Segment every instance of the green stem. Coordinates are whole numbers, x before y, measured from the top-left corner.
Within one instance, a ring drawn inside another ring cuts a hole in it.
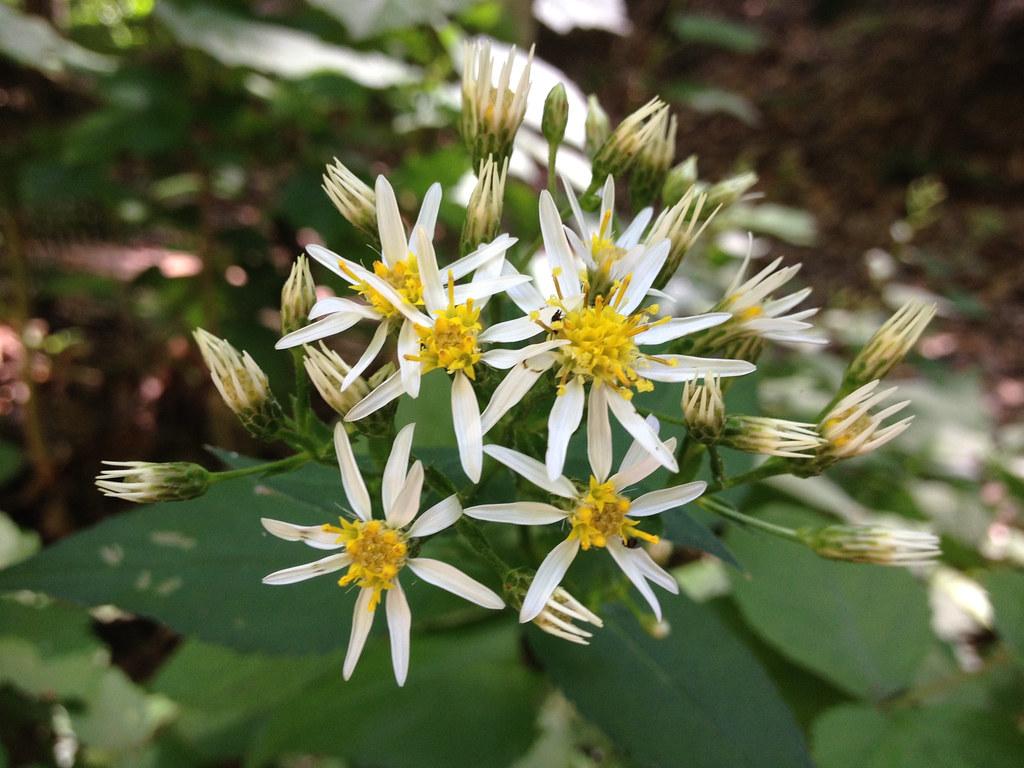
[[[461,539],[471,548],[486,562],[493,568],[503,583],[507,578],[512,569],[498,554],[485,538],[479,525],[473,520],[463,515],[457,522],[455,527]]]
[[[721,486],[727,485],[728,481],[725,472],[724,462],[718,452],[717,447],[713,445],[709,445],[707,449],[709,457],[712,475],[716,483]]]
[[[304,434],[309,433],[310,422],[314,415],[310,403],[310,385],[303,361],[303,354],[300,348],[291,348],[291,354],[295,378],[295,389],[292,413],[297,429]]]
[[[685,427],[687,426],[686,421],[682,418],[674,416],[655,410],[637,407],[637,411],[642,415],[647,416],[655,416],[659,421]]]
[[[797,531],[781,526],[775,525],[763,520],[747,515],[716,499],[704,495],[696,502],[701,508],[719,515],[742,525],[758,529],[771,535],[793,541],[800,541]]]
[[[286,458],[271,462],[219,472],[212,472],[210,478],[211,483],[252,475],[262,474],[262,475],[279,473],[302,465],[309,462],[314,457],[308,452],[303,452]]]
[[[556,160],[558,144],[549,142],[548,149],[548,191],[553,197],[556,193],[557,187],[556,164]]]
[[[788,470],[783,462],[772,459],[753,469],[730,478],[726,478],[723,482],[718,480],[708,486],[706,493],[711,494],[723,490],[755,482],[774,476],[782,474],[788,474]]]

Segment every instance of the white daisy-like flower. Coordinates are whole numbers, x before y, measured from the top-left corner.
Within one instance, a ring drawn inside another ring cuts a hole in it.
[[[451,400],[453,423],[463,469],[472,482],[479,482],[482,466],[484,429],[482,425],[480,408],[472,382],[476,379],[475,366],[480,363],[503,369],[515,366],[527,358],[567,343],[556,339],[514,350],[502,349],[481,350],[481,343],[522,341],[541,332],[541,328],[528,317],[503,322],[485,329],[481,319],[481,309],[491,294],[529,281],[525,276],[491,277],[494,271],[501,268],[501,262],[485,265],[478,273],[473,283],[456,287],[452,278],[443,286],[432,245],[422,229],[418,229],[416,253],[423,300],[427,314],[416,312],[403,325],[398,338],[399,369],[368,394],[345,415],[346,421],[357,421],[380,409],[403,394],[418,398],[422,375],[441,368],[452,376]]]
[[[419,270],[417,237],[407,237],[393,189],[383,175],[376,179],[375,201],[381,245],[381,260],[375,262],[372,271],[321,246],[307,245],[309,255],[352,285],[363,301],[340,297],[325,298],[316,302],[309,314],[310,324],[281,338],[276,345],[277,350],[298,346],[344,332],[362,320],[378,323],[377,327],[366,349],[342,382],[341,390],[347,389],[377,358],[389,334],[396,329],[407,334],[411,332],[410,322],[425,321],[425,316],[418,308],[424,306],[423,289]],[[515,238],[502,235],[446,267],[444,279],[459,280],[493,260],[502,259],[506,250],[516,242]],[[434,231],[441,199],[441,186],[435,182],[429,189],[423,200],[413,232],[424,231],[428,245]],[[475,281],[455,288],[460,301],[486,298],[514,281],[504,278],[488,281]]]
[[[880,381],[874,380],[856,390],[840,400],[822,419],[818,425],[818,431],[826,443],[818,451],[819,458],[829,462],[863,455],[873,451],[892,440],[908,428],[914,416],[908,416],[890,424],[882,424],[885,420],[899,412],[910,404],[909,400],[898,402],[872,414],[871,410],[896,392],[897,387],[876,391]]]
[[[635,539],[657,543],[658,537],[641,530],[636,519],[649,516],[684,505],[700,496],[706,488],[705,482],[697,481],[650,492],[633,499],[625,495],[628,488],[642,481],[660,467],[641,442],[634,441],[624,458],[618,472],[609,476],[612,461],[611,442],[609,438],[590,459],[592,473],[586,486],[580,487],[561,474],[552,480],[545,466],[537,460],[511,449],[494,445],[484,447],[488,454],[538,487],[566,501],[566,508],[540,502],[518,502],[481,505],[467,508],[464,514],[479,520],[525,525],[541,525],[567,521],[570,527],[567,538],[546,556],[527,591],[520,613],[520,622],[529,622],[542,613],[580,549],[605,548],[648,603],[659,621],[661,617],[660,605],[648,581],[676,595],[679,588],[673,577],[657,565],[643,548],[630,546]],[[650,417],[646,426],[657,436],[658,422]],[[670,455],[675,447],[675,438],[661,444]]]
[[[675,472],[677,462],[631,403],[634,392],[651,391],[654,382],[684,382],[709,375],[736,376],[752,372],[756,366],[741,360],[702,358],[677,354],[650,354],[640,351],[646,345],[659,345],[725,322],[732,316],[724,312],[681,318],[657,317],[658,306],[640,306],[663,265],[669,249],[668,240],[651,249],[603,293],[596,293],[576,271],[574,258],[552,197],[544,190],[540,202],[541,229],[554,280],[556,295],[546,299],[530,286],[520,285],[507,293],[548,334],[548,343],[561,343],[517,364],[496,389],[482,417],[485,432],[525,395],[544,371],[557,370],[558,394],[548,420],[548,444],[545,461],[550,479],[556,478],[562,470],[569,440],[582,421],[588,383],[590,387],[588,411],[588,447],[592,454],[610,439],[609,413],[664,466]]]
[[[331,524],[302,526],[264,517],[260,522],[270,534],[288,541],[301,541],[315,549],[340,551],[307,564],[277,571],[264,577],[263,583],[275,585],[290,584],[348,568],[338,582],[341,587],[355,584],[358,588],[349,644],[343,667],[344,680],[350,679],[367,639],[382,593],[386,592],[385,605],[395,677],[400,687],[405,681],[409,665],[411,613],[398,576],[407,567],[417,578],[488,609],[502,609],[505,603],[496,593],[449,564],[431,558],[409,557],[410,541],[438,533],[454,524],[463,513],[456,495],[449,496],[417,516],[424,477],[422,464],[418,461],[408,468],[415,424],[408,425],[397,434],[384,470],[381,490],[384,519],[374,519],[368,490],[360,473],[344,426],[340,423],[335,427],[334,438],[344,491],[355,519],[341,519],[339,527]]]

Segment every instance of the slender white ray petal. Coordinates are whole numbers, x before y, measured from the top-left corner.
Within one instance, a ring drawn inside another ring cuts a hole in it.
[[[509,448],[493,444],[484,445],[484,452],[538,487],[562,498],[575,498],[576,490],[572,482],[562,475],[552,481],[548,477],[545,465],[536,459]]]
[[[485,329],[478,337],[479,341],[490,343],[506,343],[523,341],[542,332],[543,328],[535,321],[528,316],[518,318],[495,324]]]
[[[424,477],[423,465],[420,461],[416,461],[411,468],[403,485],[396,497],[393,505],[385,510],[386,521],[395,528],[403,528],[411,522],[417,513],[421,496]]]
[[[634,564],[645,578],[673,594],[679,594],[679,584],[671,574],[656,564],[647,552],[641,548],[629,551],[636,553],[630,556]]]
[[[456,522],[462,514],[462,508],[457,495],[453,494],[429,508],[418,517],[408,531],[408,535],[414,538],[425,537],[446,529]]]
[[[386,599],[386,615],[390,640],[392,659],[396,681],[399,687],[403,686],[407,676],[410,652],[410,640],[411,614],[405,594],[396,576],[392,587],[388,592]]]
[[[481,360],[494,368],[501,369],[507,369],[526,361],[533,357],[571,343],[569,339],[555,339],[536,343],[517,349],[490,349],[483,353]]]
[[[261,524],[266,531],[276,537],[288,541],[302,541],[309,546],[316,549],[331,550],[342,548],[344,544],[338,541],[338,534],[324,530],[324,525],[301,526],[270,518],[261,518]]]
[[[807,287],[781,298],[772,300],[765,303],[763,308],[764,314],[773,317],[783,314],[787,312],[801,303],[811,294],[812,289]],[[816,310],[804,310],[792,316],[798,319],[807,316],[807,312],[816,312]]]
[[[635,460],[628,461],[624,459],[619,471],[610,478],[615,488],[619,491],[641,482],[662,466],[658,459],[647,452],[638,442],[634,441],[632,445],[638,452]],[[674,436],[663,443],[668,452],[674,454],[677,442]]]
[[[664,240],[648,250],[638,267],[632,274],[632,278],[626,288],[624,297],[619,307],[620,313],[627,315],[632,313],[643,301],[665,262],[668,256],[671,246],[670,241]]]
[[[617,246],[628,251],[638,244],[643,233],[650,221],[653,215],[653,207],[646,207],[637,213],[630,225],[622,234],[617,241]]]
[[[451,403],[453,423],[462,466],[468,478],[474,483],[478,483],[481,476],[483,452],[483,433],[479,405],[472,385],[467,376],[460,371],[455,374],[452,382]]]
[[[519,240],[507,234],[502,234],[489,243],[480,245],[477,249],[449,264],[444,271],[444,278],[450,273],[457,280],[502,255]]]
[[[567,226],[563,226],[563,230],[566,237],[574,254],[583,261],[588,270],[597,270],[597,265],[593,258],[592,250],[580,237],[574,230]]]
[[[448,305],[448,298],[442,285],[442,281],[433,247],[425,232],[421,229],[417,229],[414,234],[414,238],[417,244],[416,253],[423,298],[428,314],[432,315],[445,309]]]
[[[481,427],[485,434],[513,407],[520,402],[536,381],[547,369],[535,370],[525,364],[521,364],[513,367],[497,386],[481,416]]]
[[[386,510],[391,508],[406,479],[410,453],[416,427],[415,423],[410,423],[401,429],[396,436],[383,473],[381,490],[384,509]]]
[[[343,666],[343,680],[349,680],[361,655],[374,618],[374,611],[370,609],[370,601],[374,590],[361,588],[355,604],[349,643]]]
[[[524,314],[544,308],[547,301],[530,281],[508,288],[506,294]],[[502,267],[502,276],[514,276],[519,274],[515,267],[505,261]]]
[[[632,247],[621,257],[614,262],[609,277],[614,282],[622,279],[627,275],[637,270],[640,266],[646,256],[648,249],[648,244],[640,244]],[[651,295],[650,289],[647,295]]]
[[[607,398],[609,407],[623,428],[666,468],[673,472],[677,471],[678,465],[673,455],[660,440],[657,434],[636,410],[634,405],[615,392],[609,392]]]
[[[381,315],[369,305],[343,297],[330,296],[317,300],[308,314],[308,319],[312,321],[336,313],[355,313],[366,319],[381,320]]]
[[[335,425],[334,434],[334,442],[344,491],[353,511],[364,521],[370,520],[372,515],[370,498],[353,453],[349,439],[343,423],[339,422]]]
[[[422,201],[418,216],[413,229],[414,234],[417,229],[422,229],[430,242],[432,242],[435,230],[438,213],[442,197],[441,185],[435,181],[429,188]],[[408,244],[408,250],[418,254],[416,250],[415,235],[413,234]]]
[[[349,422],[358,420],[380,409],[399,397],[403,394],[403,390],[399,372],[397,371],[388,378],[356,404],[346,415],[344,420]]]
[[[542,190],[540,197],[539,212],[541,232],[549,262],[553,270],[560,270],[557,281],[564,296],[571,297],[579,295],[581,291],[579,279],[555,204],[547,190]]]
[[[639,345],[651,345],[665,343],[696,332],[722,324],[733,316],[729,313],[718,312],[688,317],[676,317],[664,322],[659,323],[634,337],[634,342]]]
[[[345,280],[350,283],[354,282],[353,278],[341,269],[340,264],[342,257],[338,254],[322,246],[314,244],[311,244],[306,247],[306,252],[316,261]]]
[[[485,521],[521,525],[543,525],[561,521],[566,519],[567,515],[566,511],[545,503],[538,502],[517,501],[517,502],[489,504],[468,507],[464,511],[468,517]]]
[[[519,618],[521,624],[531,621],[543,611],[548,600],[560,583],[579,550],[579,541],[575,539],[567,539],[552,549],[538,569],[524,599]]]
[[[449,564],[434,559],[421,557],[408,560],[407,565],[417,576],[427,582],[483,607],[497,610],[504,607],[504,602],[496,593]]]
[[[347,553],[339,553],[319,559],[313,562],[294,567],[279,570],[267,575],[262,579],[262,583],[270,585],[280,585],[296,583],[321,575],[331,573],[341,569],[350,564],[352,559]]]
[[[549,415],[548,424],[548,443],[545,458],[545,463],[549,479],[554,480],[562,474],[569,440],[578,428],[582,418],[584,403],[584,387],[580,377],[573,377],[565,387],[563,394],[558,395]]]
[[[634,559],[634,551],[626,547],[618,539],[610,539],[606,547],[618,566],[641,594],[650,606],[657,620],[661,621],[662,615],[660,604]]]
[[[408,301],[387,281],[356,263],[346,261],[346,266],[363,282],[370,288],[375,291],[395,309],[408,319],[415,323],[426,326],[430,326],[430,319]]]
[[[756,370],[756,365],[742,360],[693,357],[684,355],[665,354],[658,356],[656,360],[649,359],[645,360],[643,366],[638,369],[643,376],[654,381],[665,382],[683,382],[701,378],[709,374],[727,377],[744,375]]]
[[[417,356],[420,348],[419,337],[416,331],[416,327],[410,322],[403,322],[399,332],[396,351],[399,363],[400,376],[403,390],[413,398],[418,397],[422,372],[422,366],[420,362],[408,358]]]
[[[602,189],[600,215],[599,222],[603,223],[607,215],[609,219],[614,215],[615,193],[614,178],[610,173],[606,178]]]
[[[530,281],[529,276],[524,275],[499,277],[487,280],[481,280],[455,286],[453,293],[455,304],[463,304],[470,300],[479,301],[499,293],[506,292],[516,286],[524,285]]]
[[[605,482],[611,470],[612,460],[612,439],[606,395],[606,388],[601,382],[595,381],[591,386],[587,412],[587,436],[588,458],[594,474],[601,483]]]
[[[630,445],[620,464],[619,474],[620,474],[645,457],[650,455],[642,445],[638,441],[634,440]],[[645,421],[655,433],[660,433],[660,424],[657,418],[652,415],[647,415]]]
[[[571,184],[565,176],[560,176],[565,193],[576,221],[580,236],[584,240],[589,240],[592,234],[590,229]]]
[[[407,257],[407,246],[405,230],[393,189],[383,175],[378,175],[375,184],[376,207],[381,247],[382,258],[386,266],[390,268]]]
[[[311,323],[280,338],[275,344],[275,349],[281,350],[302,345],[340,333],[357,324],[360,320],[364,319],[363,315],[351,312],[340,312],[328,316]]]
[[[641,517],[653,515],[667,510],[679,507],[699,497],[706,488],[706,483],[702,481],[697,481],[649,492],[633,500],[630,506],[629,513],[630,517]]]
[[[385,342],[391,326],[390,321],[383,321],[377,327],[366,348],[358,360],[350,369],[343,380],[340,390],[345,391],[369,366],[377,357]],[[405,324],[411,324],[406,319]]]

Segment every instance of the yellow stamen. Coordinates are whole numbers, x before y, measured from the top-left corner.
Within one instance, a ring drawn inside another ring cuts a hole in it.
[[[348,521],[342,518],[340,527],[328,524],[323,525],[323,531],[337,534],[339,543],[345,543],[345,552],[353,558],[346,573],[337,583],[342,587],[355,582],[359,588],[374,590],[368,608],[372,612],[380,602],[381,592],[394,587],[395,579],[405,564],[408,550],[404,533],[378,520],[365,521],[360,520]]]
[[[376,275],[393,287],[402,298],[411,305],[420,307],[424,304],[422,292],[422,286],[418,270],[418,263],[415,255],[410,253],[406,259],[398,262],[391,269],[380,261],[374,261],[373,270]],[[390,301],[364,281],[358,280],[351,270],[341,263],[339,268],[355,281],[352,288],[363,296],[373,308],[386,318],[394,317],[400,314]]]
[[[592,546],[605,547],[611,538],[618,537],[624,544],[631,539],[640,539],[653,543],[659,541],[658,537],[637,528],[638,523],[627,516],[630,508],[630,500],[616,493],[614,486],[611,482],[600,483],[595,476],[590,477],[588,493],[581,500],[569,519],[572,526],[568,539],[578,539],[583,549],[588,549]]]
[[[426,373],[436,368],[444,368],[450,375],[461,371],[471,379],[475,379],[475,365],[482,358],[477,336],[483,329],[479,321],[480,309],[475,307],[472,299],[461,305],[455,305],[451,279],[449,285],[449,308],[437,313],[432,326],[414,326],[420,341],[420,350],[418,355],[408,355],[406,359],[421,362],[422,372]]]

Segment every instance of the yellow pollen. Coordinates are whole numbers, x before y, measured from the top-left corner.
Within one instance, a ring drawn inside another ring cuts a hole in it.
[[[572,526],[568,539],[578,539],[583,549],[588,549],[592,546],[605,547],[610,539],[617,536],[624,544],[635,537],[655,544],[660,539],[656,536],[637,529],[638,523],[627,516],[630,508],[630,501],[617,493],[611,482],[600,483],[595,476],[590,477],[588,492],[581,500],[569,519]]]
[[[480,309],[475,307],[472,299],[461,305],[454,304],[450,282],[448,309],[437,312],[432,326],[426,327],[418,325],[414,326],[420,341],[420,352],[416,355],[408,355],[407,359],[422,363],[422,372],[426,373],[436,368],[444,368],[450,375],[461,371],[471,379],[475,379],[475,365],[482,358],[477,337],[483,328],[479,321]]]
[[[762,315],[764,312],[763,306],[759,304],[756,304],[740,312],[736,316],[737,320],[744,321],[754,319]]]
[[[827,438],[834,449],[842,449],[872,426],[872,419],[865,413],[851,423],[838,434]],[[826,420],[821,426],[821,432],[827,436],[849,417],[851,411],[847,410]]]
[[[379,520],[364,521],[360,520],[348,521],[341,518],[339,527],[325,523],[323,530],[338,535],[338,543],[345,543],[345,551],[353,558],[345,575],[337,583],[342,587],[354,582],[358,587],[374,590],[368,608],[374,611],[380,601],[382,591],[393,588],[395,578],[406,563],[407,547],[404,534]]]
[[[392,269],[381,261],[375,261],[373,265],[374,274],[392,286],[410,305],[420,306],[424,304],[417,260],[414,254],[410,253],[405,260],[397,262]],[[353,289],[365,298],[373,308],[386,318],[394,317],[401,313],[390,302],[363,280],[353,283]],[[343,263],[340,268],[348,274],[348,271]]]

